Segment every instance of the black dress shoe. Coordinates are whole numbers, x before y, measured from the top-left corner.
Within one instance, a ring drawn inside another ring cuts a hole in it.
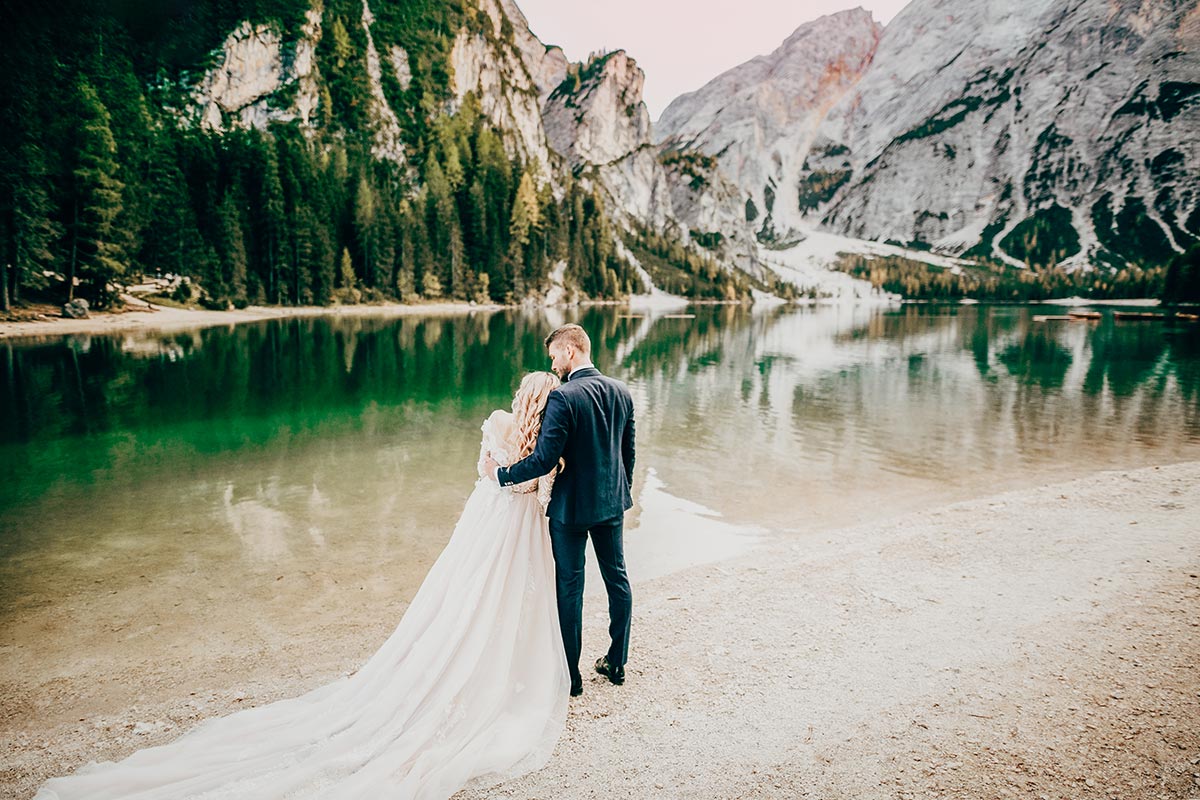
[[[595,668],[596,672],[606,677],[615,685],[621,685],[624,683],[625,673],[623,666],[614,666],[609,663],[606,656],[602,656],[595,664]]]
[[[571,679],[570,695],[573,697],[582,695],[583,691],[582,677],[580,677]]]

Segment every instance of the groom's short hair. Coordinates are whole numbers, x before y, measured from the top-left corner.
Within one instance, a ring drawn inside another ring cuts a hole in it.
[[[576,324],[567,324],[558,328],[547,336],[544,343],[547,348],[555,341],[562,341],[575,347],[586,356],[590,356],[591,348],[590,338],[584,329]]]

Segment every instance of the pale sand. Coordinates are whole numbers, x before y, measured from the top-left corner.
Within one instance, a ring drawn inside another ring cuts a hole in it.
[[[459,794],[461,798],[928,798],[1200,798],[1200,478],[1200,461],[1131,471],[1106,472],[1059,485],[1014,492],[899,517],[887,522],[801,536],[771,536],[745,556],[637,583],[629,680],[617,688],[590,674],[551,763],[543,770],[492,790]],[[0,687],[3,796],[29,797],[41,780],[92,759],[120,758],[140,746],[169,740],[201,718],[300,692],[355,666],[380,643],[395,621],[356,622],[349,610],[347,625],[316,632],[326,646],[297,643],[275,652],[231,658],[220,668],[195,675],[179,652],[114,679],[139,684],[137,709],[67,713],[54,705],[79,696],[78,678]],[[604,602],[592,595],[585,612],[585,660],[600,655],[606,644]]]
[[[494,311],[503,307],[498,305],[481,305],[459,302],[413,304],[388,303],[338,306],[252,306],[239,310],[197,310],[156,306],[153,311],[134,309],[114,313],[95,312],[87,319],[54,318],[42,320],[0,321],[0,338],[45,338],[68,334],[99,334],[129,330],[162,331],[184,330],[287,317],[331,316],[384,316],[461,314],[479,311]]]

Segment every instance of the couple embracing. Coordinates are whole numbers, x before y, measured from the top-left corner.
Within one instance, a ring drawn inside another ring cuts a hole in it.
[[[623,513],[632,506],[630,488],[634,464],[634,407],[628,387],[594,368],[589,337],[579,325],[565,325],[545,338],[553,371],[525,375],[508,412],[496,411],[483,423],[478,480],[448,542],[388,640],[355,673],[299,696],[205,721],[171,743],[139,750],[119,762],[89,763],[70,775],[45,782],[34,800],[279,798],[446,798],[465,786],[484,787],[541,767],[547,762],[565,725],[568,697],[582,694],[581,656],[585,545],[590,536],[608,595],[611,644],[593,668],[615,685],[624,683],[632,604],[622,547]]]

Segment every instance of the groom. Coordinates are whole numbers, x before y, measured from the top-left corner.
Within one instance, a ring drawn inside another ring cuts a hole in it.
[[[556,564],[556,586],[559,621],[571,677],[571,696],[583,694],[579,667],[582,642],[582,616],[586,543],[589,533],[608,595],[611,644],[607,654],[596,661],[595,670],[616,685],[623,685],[632,607],[631,591],[625,568],[622,541],[624,512],[633,506],[630,489],[634,464],[634,423],[632,398],[624,382],[602,375],[591,362],[591,341],[582,327],[569,323],[552,332],[545,340],[554,371],[564,383],[549,395],[541,429],[533,454],[505,469],[488,456],[484,474],[491,474],[501,486],[512,486],[553,471],[561,457],[567,466],[555,481],[547,511],[553,556]]]

